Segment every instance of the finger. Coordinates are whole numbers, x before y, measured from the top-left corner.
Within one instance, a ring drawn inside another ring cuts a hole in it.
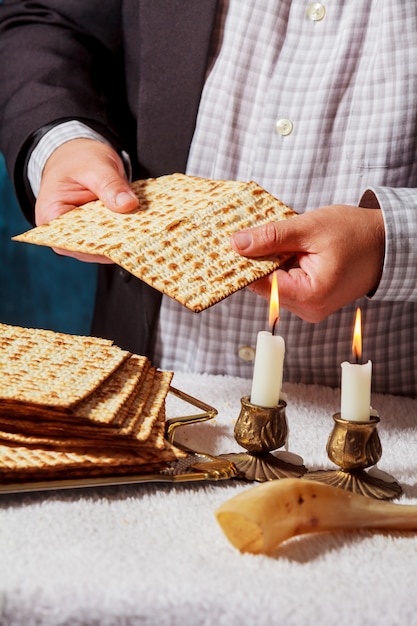
[[[57,248],[51,248],[55,253],[61,256],[65,256],[73,258],[83,262],[91,263],[108,264],[113,264],[113,261],[106,257],[101,255],[97,255],[82,253],[74,252],[63,249]]]
[[[268,301],[269,301],[270,297],[271,287],[271,276],[267,276],[257,280],[249,285],[248,288],[252,292]]]
[[[37,226],[47,223],[53,219],[81,205],[98,198],[92,191],[78,185],[65,183],[61,185],[55,181],[51,183],[46,179],[42,185],[35,205],[35,221]]]
[[[234,250],[240,254],[251,257],[267,256],[272,254],[276,255],[282,252],[296,252],[304,248],[306,244],[306,237],[309,231],[307,222],[308,214],[297,216],[285,221],[275,222],[270,222],[254,228],[237,232],[231,236],[231,244]]]
[[[301,296],[304,305],[306,300],[310,297],[309,290],[309,278],[301,268],[293,268],[288,271],[279,269],[275,271],[277,279],[279,295],[279,305],[292,311],[299,308],[297,303]],[[248,287],[251,291],[269,301],[271,292],[272,273],[250,284]]]
[[[287,271],[280,269],[276,270],[279,294],[279,299],[280,307],[296,315],[305,321],[312,323],[322,321],[332,311],[328,310],[326,300],[316,297],[312,285],[311,277],[299,267],[294,267]],[[269,301],[270,297],[271,283],[272,274],[253,283],[247,288],[257,295]]]

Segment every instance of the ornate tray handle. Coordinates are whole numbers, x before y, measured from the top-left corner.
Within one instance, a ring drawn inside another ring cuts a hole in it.
[[[203,413],[199,413],[194,415],[178,417],[167,420],[165,431],[165,437],[169,442],[174,444],[175,432],[178,427],[206,421],[210,420],[217,416],[218,412],[216,409],[205,403],[171,386],[170,387],[170,393],[189,404],[204,411]]]

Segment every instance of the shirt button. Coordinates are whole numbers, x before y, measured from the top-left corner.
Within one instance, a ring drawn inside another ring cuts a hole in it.
[[[307,17],[313,21],[320,21],[324,19],[326,11],[325,6],[322,4],[317,2],[313,2],[308,5],[307,10]]]
[[[275,127],[276,133],[282,136],[287,136],[291,134],[293,130],[293,124],[291,120],[285,118],[281,118],[276,122]]]
[[[240,358],[245,361],[250,361],[254,360],[255,356],[255,350],[253,347],[249,346],[244,346],[240,347],[238,352],[239,358]]]

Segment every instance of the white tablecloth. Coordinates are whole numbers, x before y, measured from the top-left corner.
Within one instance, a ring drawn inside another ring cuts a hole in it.
[[[0,495],[0,625],[36,625],[189,625],[297,625],[311,624],[347,626],[371,624],[385,626],[417,624],[417,533],[364,531],[306,535],[284,543],[273,557],[240,554],[226,539],[215,519],[214,510],[223,502],[252,485],[239,481],[169,484],[160,483]],[[249,393],[248,382],[236,378],[175,374],[172,385],[218,408],[218,416],[212,421],[183,428],[178,436],[189,447],[215,454],[239,450],[233,436],[233,426],[240,409],[240,398]],[[372,400],[381,417],[378,430],[384,451],[378,467],[394,476],[403,486],[404,494],[397,502],[417,505],[417,400],[375,395]],[[308,469],[332,467],[325,450],[326,442],[333,425],[332,414],[339,410],[339,390],[311,386],[283,385],[288,397],[289,450],[302,456]],[[180,401],[170,396],[168,402],[168,417],[181,414]]]

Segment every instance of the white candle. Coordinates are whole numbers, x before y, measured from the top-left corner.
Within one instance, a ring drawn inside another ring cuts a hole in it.
[[[341,365],[342,369],[341,386],[341,418],[346,420],[355,421],[369,421],[371,410],[371,389],[372,363],[369,361],[364,364],[344,362]],[[352,352],[358,361],[362,354],[362,341],[361,312],[358,307],[356,314],[352,345]]]
[[[284,356],[285,352],[285,344],[284,339],[280,336],[267,331],[260,331],[257,336],[257,340],[254,369],[251,394],[250,400],[252,404],[267,407],[272,407],[278,404],[282,385]]]
[[[341,363],[342,371],[341,398],[341,418],[346,420],[355,421],[367,421],[370,419],[371,401],[371,384],[372,364],[370,360],[364,364],[354,364],[347,362]]]
[[[285,352],[285,344],[284,339],[280,336],[267,331],[260,331],[257,337],[257,341],[251,394],[250,399],[251,403],[259,406],[272,407],[278,405],[282,384],[284,358]],[[272,279],[269,318],[269,324],[274,330],[279,318],[279,301],[278,288],[276,274],[274,273]]]

